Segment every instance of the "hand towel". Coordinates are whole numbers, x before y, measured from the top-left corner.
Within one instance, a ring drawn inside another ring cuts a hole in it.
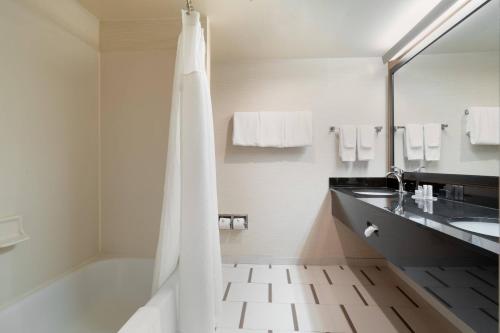
[[[233,145],[240,146],[255,146],[258,144],[259,126],[259,112],[235,112],[233,119]]]
[[[441,124],[435,123],[425,124],[423,128],[424,132],[424,141],[425,161],[436,161],[440,160],[441,138],[441,134],[442,130],[441,128]]]
[[[467,109],[469,113],[466,118],[466,134],[469,135],[471,144],[476,145],[500,145],[500,107],[471,107]]]
[[[283,112],[259,112],[259,122],[258,147],[276,147],[281,148],[285,146],[285,116]]]
[[[351,162],[356,160],[356,127],[352,126],[341,126],[339,129],[339,151],[340,157],[343,162]]]
[[[376,132],[375,133],[374,125],[363,125],[357,127],[357,148],[358,160],[362,161],[371,160],[375,159],[375,153],[374,144]]]
[[[404,150],[407,160],[424,160],[423,137],[423,129],[422,125],[416,124],[405,124],[404,140],[405,144],[404,145]]]
[[[293,147],[312,146],[312,112],[284,112],[285,120],[285,138],[284,147]]]
[[[160,317],[160,312],[158,307],[150,306],[145,306],[138,309],[122,328],[120,329],[118,333],[162,333]]]

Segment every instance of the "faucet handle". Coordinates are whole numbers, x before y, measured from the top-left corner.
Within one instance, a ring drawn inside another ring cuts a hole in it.
[[[394,172],[400,174],[398,175],[402,175],[404,172],[404,170],[400,168],[395,166],[391,166],[391,168]]]

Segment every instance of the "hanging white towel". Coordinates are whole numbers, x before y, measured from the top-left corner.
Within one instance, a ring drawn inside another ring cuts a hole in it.
[[[347,125],[348,126],[341,126],[339,129],[339,151],[340,157],[343,162],[352,162],[356,160],[356,127]]]
[[[222,288],[222,276],[218,220],[213,119],[210,94],[205,67],[205,46],[198,12],[192,12],[188,16],[184,10],[182,16],[182,31],[178,43],[172,100],[171,117],[165,181],[165,189],[160,230],[154,274],[153,293],[165,282],[178,265],[179,282],[178,315],[178,332],[213,333],[216,326],[216,319],[221,310]],[[191,52],[188,56],[184,52]]]
[[[284,147],[295,147],[312,146],[312,112],[287,112],[283,115],[285,116],[285,138]]]
[[[286,118],[284,112],[260,112],[259,115],[260,120],[258,143],[258,147],[274,147],[281,148],[285,146],[285,120]]]
[[[258,112],[235,112],[233,119],[233,145],[242,146],[257,146],[259,137],[259,124],[260,120]]]
[[[471,144],[476,145],[500,145],[500,107],[470,107],[468,110],[468,114],[466,118],[466,134],[469,135]]]
[[[424,130],[424,139],[425,161],[436,161],[440,160],[441,140],[441,132],[442,134],[441,124],[435,123],[425,124],[423,128]]]
[[[419,124],[405,124],[404,140],[405,144],[404,146],[404,150],[407,160],[424,160],[423,135],[423,126]]]
[[[161,326],[160,312],[159,308],[152,306],[145,306],[138,309],[122,328],[117,333],[164,333]]]
[[[358,160],[362,161],[373,160],[375,157],[375,151],[374,147],[375,137],[376,134],[374,125],[362,125],[357,127],[357,146]]]

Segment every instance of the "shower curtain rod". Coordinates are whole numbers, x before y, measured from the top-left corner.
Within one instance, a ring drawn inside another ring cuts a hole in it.
[[[190,0],[186,0],[186,7],[187,13],[189,16],[194,9],[193,4],[192,6],[192,1]]]

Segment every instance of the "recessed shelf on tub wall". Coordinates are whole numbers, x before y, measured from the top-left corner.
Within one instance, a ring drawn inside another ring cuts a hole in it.
[[[22,220],[22,216],[9,216],[11,217],[0,218],[0,248],[4,248],[12,246],[27,240],[29,239],[29,236],[24,232]]]

